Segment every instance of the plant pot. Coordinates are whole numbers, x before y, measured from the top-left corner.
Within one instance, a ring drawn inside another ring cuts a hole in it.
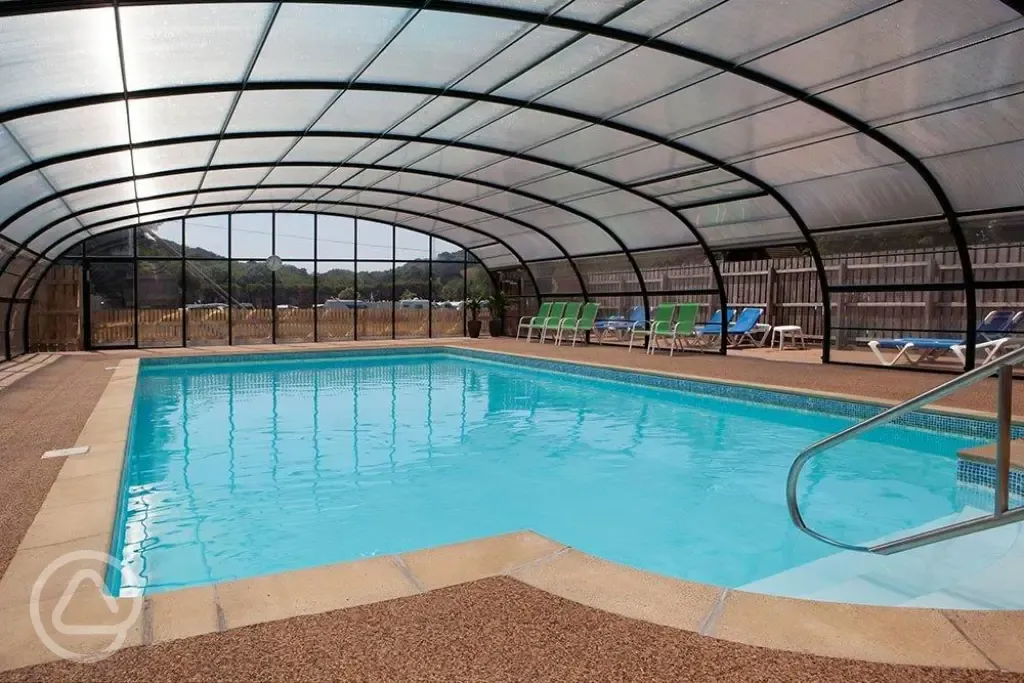
[[[504,320],[489,320],[489,332],[491,337],[497,337],[504,336]]]
[[[482,327],[482,321],[476,320],[467,321],[467,330],[470,338],[478,338],[480,334]]]

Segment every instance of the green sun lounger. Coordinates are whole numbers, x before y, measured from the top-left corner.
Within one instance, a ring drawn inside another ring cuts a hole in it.
[[[554,302],[549,310],[548,314],[545,318],[536,317],[535,322],[527,328],[527,343],[531,338],[533,330],[538,330],[542,339],[544,332],[549,324],[553,326],[557,327],[558,322],[562,319],[567,302]]]
[[[578,336],[580,332],[586,333],[594,331],[599,308],[599,304],[595,303],[588,303],[583,306],[581,316],[573,322],[566,324],[563,320],[563,324],[560,328],[556,340],[556,345],[561,345],[565,338],[566,332],[572,332],[572,346],[574,347]]]
[[[532,316],[524,316],[520,318],[517,330],[516,340],[518,340],[523,329],[527,329],[529,335],[529,330],[534,324],[547,318],[550,314],[552,302],[545,302],[540,305],[536,315]]]
[[[580,309],[582,304],[578,302],[569,302],[565,304],[564,310],[560,317],[550,316],[540,334],[540,343],[543,343],[548,332],[551,333],[552,342],[557,342],[557,335],[563,324],[570,324],[578,319]]]
[[[662,303],[657,306],[652,320],[644,326],[636,326],[632,331],[630,337],[629,352],[631,352],[637,336],[644,337],[652,337],[662,330],[670,332],[672,325],[672,321],[677,304],[673,303]],[[653,344],[649,344],[647,352],[653,354]]]

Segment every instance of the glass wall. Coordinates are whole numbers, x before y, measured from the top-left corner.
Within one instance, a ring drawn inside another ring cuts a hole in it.
[[[287,213],[240,213],[187,218],[103,234],[72,250],[62,262],[93,274],[86,315],[88,347],[117,346],[164,347],[233,344],[296,343],[464,335],[464,302],[469,282],[489,283],[489,275],[465,251],[445,240],[380,222],[336,216]],[[2,292],[4,308],[17,299]]]

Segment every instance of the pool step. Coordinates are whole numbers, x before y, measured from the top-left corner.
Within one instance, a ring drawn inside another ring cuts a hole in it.
[[[1024,536],[1020,533],[1023,522],[1002,527],[895,555],[884,556],[844,551],[742,586],[741,590],[827,601],[924,607],[957,606],[961,608],[991,609],[996,605],[1006,608],[1020,602],[1024,606],[1024,577],[1018,569],[1024,565]],[[920,531],[986,514],[983,510],[968,507],[959,513],[943,517],[902,534]]]

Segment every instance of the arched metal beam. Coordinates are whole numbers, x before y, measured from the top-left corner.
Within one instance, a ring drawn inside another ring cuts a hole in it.
[[[669,212],[693,235],[695,244],[701,248],[709,262],[724,308],[726,304],[724,282],[718,264],[710,247],[691,221],[660,199],[646,194],[626,184],[583,168],[578,168],[554,160],[486,145],[431,137],[373,132],[331,131],[260,131],[227,134],[222,137],[227,140],[292,137],[368,139],[405,142],[417,142],[486,153],[505,158],[519,159],[567,173],[575,174],[637,197]],[[11,171],[0,179],[0,185],[28,173],[55,165],[130,150],[129,145],[118,145],[72,153],[40,161]],[[539,199],[558,208],[586,218],[597,225],[619,245],[634,270],[645,307],[649,309],[649,297],[643,276],[633,254],[616,234],[595,218],[552,199],[537,195]],[[156,140],[135,144],[135,150],[219,140],[221,136],[210,134]],[[471,181],[498,189],[527,196],[524,191],[495,183],[488,183],[450,174],[432,174],[438,177],[467,182]],[[328,162],[280,162],[281,167],[313,166],[338,169]],[[149,179],[182,173],[186,169],[172,169],[154,173],[139,175],[136,179]],[[219,168],[269,167],[269,162],[253,162],[244,164],[223,165]],[[364,167],[369,170],[389,167],[371,164],[345,164],[341,166]],[[403,172],[427,174],[417,169],[402,168]],[[192,172],[197,172],[206,167],[194,167]],[[664,247],[688,246],[676,243]]]
[[[524,260],[519,253],[501,238],[463,224],[447,219],[439,218],[426,214],[409,210],[390,209],[398,213],[425,218],[448,224],[485,237],[501,245],[519,261],[533,285],[535,294],[534,298],[540,303],[542,298],[536,279]],[[61,241],[96,228],[121,221],[127,218],[158,215],[172,211],[189,211],[189,206],[183,206],[178,208],[164,209],[133,215],[121,216],[96,223],[86,227],[84,226],[64,236]],[[353,202],[335,201],[321,201],[320,204],[336,206],[347,206],[380,210],[380,206]],[[6,318],[5,335],[7,340],[8,358],[10,346],[10,330],[14,307],[9,307]],[[236,207],[244,203],[236,202],[216,203],[202,205],[193,205],[193,208]],[[19,279],[16,287],[20,288],[26,276],[43,256],[36,256],[31,265]],[[222,213],[253,213],[253,211],[243,211],[225,211],[209,212],[196,215],[214,215]],[[285,211],[259,211],[256,213],[296,213]],[[402,225],[403,228],[426,234],[430,234],[418,229]],[[268,203],[264,201],[248,201],[249,204],[257,204]],[[400,225],[393,221],[374,221],[396,225]],[[134,203],[134,199],[122,203],[126,205]],[[461,247],[471,252],[473,248]],[[190,216],[183,215],[179,218],[190,218]],[[310,211],[300,213],[323,213]],[[31,296],[35,297],[35,287]],[[218,188],[207,192],[219,191]],[[26,316],[30,307],[26,307]],[[368,220],[363,217],[358,217],[362,220]],[[323,214],[327,215],[342,215],[340,214]],[[477,260],[483,265],[482,261]]]
[[[323,162],[304,161],[278,163],[278,167],[307,167],[340,169],[347,168],[362,170],[381,170],[436,178],[448,181],[462,182],[516,195],[551,206],[575,215],[596,226],[616,243],[629,260],[634,270],[643,299],[645,308],[649,308],[649,301],[643,277],[638,265],[621,239],[600,220],[583,211],[544,196],[492,182],[445,173],[395,166],[359,163],[348,163],[337,165]],[[247,162],[241,163],[171,169],[155,173],[135,176],[124,176],[68,188],[37,200],[17,211],[0,224],[0,233],[13,222],[35,209],[51,201],[72,194],[137,180],[188,174],[211,170],[234,170],[250,168],[273,168],[267,162]],[[560,249],[558,241],[533,226],[532,231],[541,234]],[[310,188],[341,189],[338,185],[314,184],[305,186]],[[432,200],[436,197],[419,192],[410,194]],[[102,152],[95,150],[90,156],[127,150],[108,150]],[[673,213],[664,203],[652,198],[653,203]],[[588,292],[581,276],[581,289],[586,299]],[[38,231],[25,240],[27,244],[40,235]],[[163,194],[144,198],[140,201],[159,199]],[[703,239],[692,226],[688,226],[698,239]],[[64,162],[52,159],[45,162],[50,165]],[[685,226],[688,222],[685,217],[678,216]],[[378,191],[369,186],[365,186],[365,190]],[[15,173],[29,172],[19,168]],[[572,263],[572,257],[567,257],[568,262]],[[274,137],[289,137],[287,134]],[[84,157],[76,155],[76,160]],[[216,188],[223,191],[227,188]]]
[[[435,0],[429,4],[429,10],[468,15],[481,16],[546,26],[609,39],[667,53],[730,73],[801,101],[836,119],[875,140],[900,157],[914,169],[934,194],[947,220],[960,256],[967,299],[968,336],[966,368],[973,367],[975,358],[976,320],[975,282],[965,237],[949,198],[937,180],[918,158],[901,145],[860,119],[810,93],[771,76],[701,51],[649,36],[586,21],[503,6],[482,5],[448,0]],[[825,304],[826,335],[824,341],[824,360],[828,357],[830,308],[827,279],[813,236],[787,202],[784,206],[792,215],[809,243],[821,280]],[[90,2],[86,0],[55,0],[42,9],[47,12],[57,8],[70,8],[110,4]],[[408,0],[376,0],[373,5],[401,8],[422,9],[421,3]],[[5,4],[4,13],[28,13],[34,10],[22,0]],[[366,4],[367,0],[321,0],[336,5]],[[150,4],[153,0],[122,0],[121,5]],[[1010,7],[1020,12],[1021,0],[1001,0]]]
[[[474,210],[485,215],[506,220],[547,238],[570,265],[577,276],[585,300],[589,300],[587,290],[581,274],[572,258],[560,243],[525,221],[486,208],[442,198],[436,198],[436,201],[450,205]],[[135,199],[115,202],[89,207],[59,218],[45,225],[27,238],[25,242],[30,243],[45,232],[59,224],[71,219],[77,219],[84,215],[98,211],[137,204]],[[146,201],[186,196],[198,198],[200,194],[222,192],[252,190],[252,185],[242,185],[211,188],[197,191],[187,190],[161,194],[147,197]],[[313,187],[358,191],[368,190],[364,186],[330,185],[314,186],[307,184],[273,184],[259,186],[264,189],[306,189]],[[407,198],[419,196],[415,193],[398,190],[384,189],[371,191]],[[251,203],[281,201],[296,202],[295,198],[287,200],[255,200]],[[475,232],[486,235],[492,239],[497,239],[494,235],[476,228]],[[443,220],[429,213],[422,216],[435,220]],[[377,206],[378,209],[395,211],[400,210],[384,206]],[[130,212],[117,220],[121,220],[131,216]]]
[[[32,308],[38,289],[49,272],[57,262],[61,258],[72,248],[81,244],[88,237],[84,237],[69,247],[52,259],[30,290],[25,310],[23,316],[23,348],[27,350],[30,344],[30,329],[28,323]],[[314,215],[326,215],[344,217],[354,220],[367,220],[354,214],[342,214],[334,213],[328,214],[309,212],[278,211],[274,213],[310,213]],[[478,259],[474,265],[479,265],[487,274],[496,290],[499,286],[499,281],[494,272]],[[383,223],[421,234],[433,237],[434,235],[417,228],[384,221],[372,221],[374,222]],[[181,220],[185,218],[196,218],[214,215],[224,215],[218,211],[213,213],[201,213],[170,220]],[[264,211],[237,211],[230,214],[267,213]],[[141,226],[129,226],[110,231],[115,232],[122,230],[134,230]],[[7,358],[10,359],[10,335],[7,331]],[[471,250],[456,242],[451,242],[463,249],[467,254]],[[137,263],[139,259],[137,255],[131,258],[133,263]],[[10,330],[10,314],[7,329]],[[188,260],[183,253],[182,260]]]

